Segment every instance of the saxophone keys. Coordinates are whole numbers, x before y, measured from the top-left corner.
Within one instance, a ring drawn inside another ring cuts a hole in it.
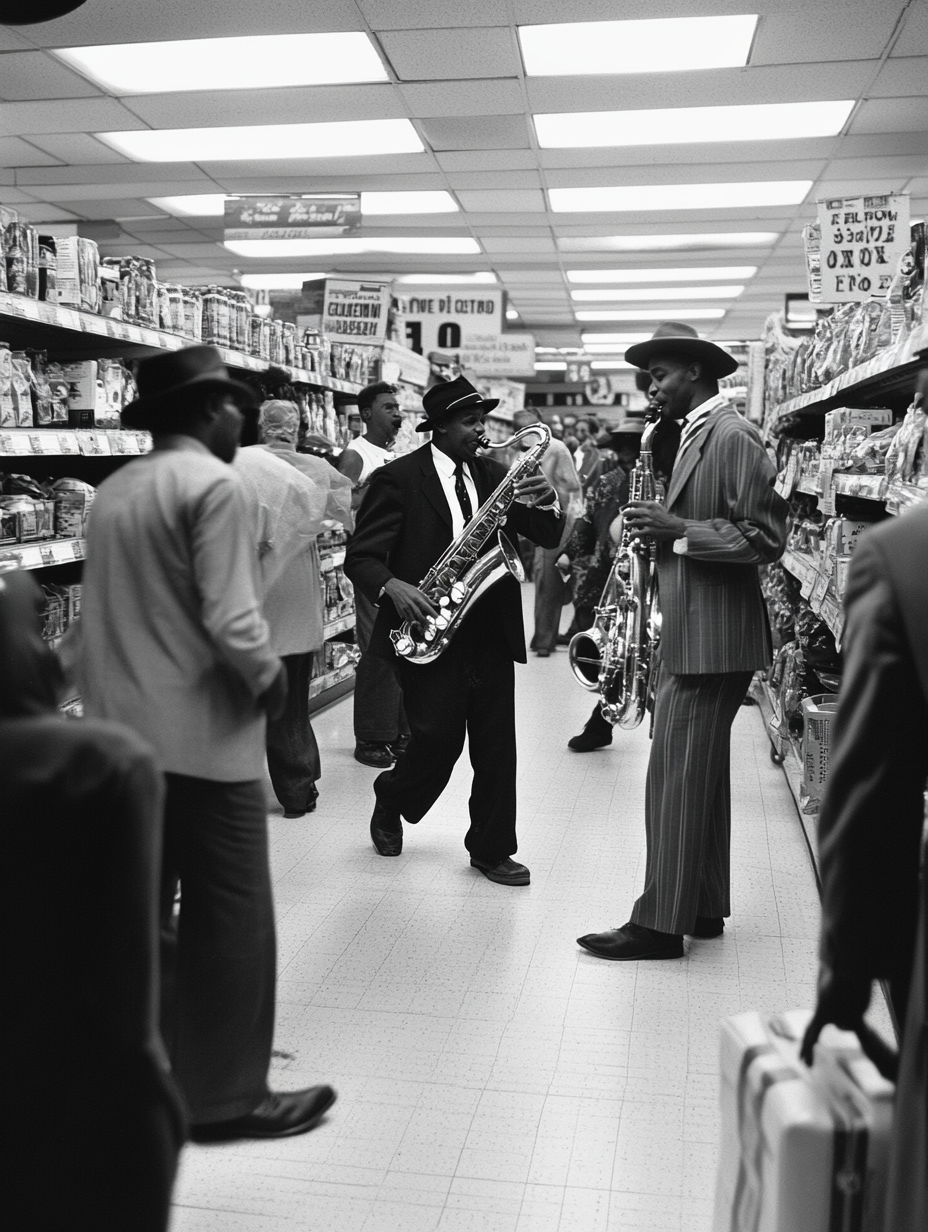
[[[440,630],[447,628],[451,620],[450,614],[443,612],[435,619],[436,628]]]
[[[438,603],[441,608],[445,608],[449,606],[450,601],[447,595],[444,595],[439,598]]]
[[[466,588],[462,582],[458,581],[452,586],[450,595],[455,604],[460,604],[464,599],[466,595]],[[449,602],[445,598],[444,603]]]

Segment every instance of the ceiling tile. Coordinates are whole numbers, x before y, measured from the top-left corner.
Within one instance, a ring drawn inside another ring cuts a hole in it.
[[[497,25],[492,27],[458,28],[451,34],[445,29],[423,29],[382,32],[380,40],[400,81],[422,81],[446,79],[516,77],[520,67],[513,34],[509,27]]]
[[[871,97],[900,97],[924,95],[926,75],[926,61],[924,56],[914,56],[904,58],[888,59],[884,64],[873,86],[869,88],[868,93]]]
[[[899,16],[902,5],[890,0],[874,5],[868,0],[857,0],[857,3],[845,3],[837,19],[829,20],[828,8],[819,4],[777,12],[761,13],[750,57],[750,66],[802,62],[876,59],[880,56]]]
[[[924,55],[928,44],[928,5],[920,2],[912,5],[909,9],[903,29],[891,53],[891,57],[900,57]]]
[[[27,136],[32,134],[143,129],[145,124],[114,99],[101,97],[88,99],[0,103],[0,133]]]
[[[116,0],[98,0],[74,12],[30,30],[30,40],[38,47],[60,47],[180,39],[318,31],[359,30],[363,24],[354,0],[264,0],[258,5],[242,0],[223,0],[221,9],[192,3],[188,0],[160,0],[154,5],[123,4]]]
[[[108,200],[115,203],[121,200],[136,200],[165,195],[179,195],[195,191],[200,186],[196,182],[155,180],[147,182],[143,181],[127,184],[123,182],[88,184],[84,183],[63,185],[45,185],[41,191],[46,200],[63,203],[87,200],[91,192],[95,200],[103,201]]]
[[[201,127],[316,122],[407,117],[408,107],[396,87],[390,84],[355,84],[340,86],[315,86],[278,89],[203,91],[150,95],[135,95],[125,99],[126,106],[148,124],[156,128],[182,127],[190,124],[192,115],[196,116],[196,125]]]
[[[881,176],[893,184],[923,172],[926,168],[926,160],[921,154],[912,156],[895,156],[848,159],[837,158],[828,164],[827,171],[828,178],[852,178],[856,176],[867,178]]]
[[[928,128],[928,98],[923,97],[875,98],[864,100],[859,106],[852,119],[850,130],[852,134],[875,134],[908,131],[925,132]]]
[[[0,96],[5,100],[13,101],[100,96],[102,92],[83,77],[74,72],[49,54],[41,51],[7,53],[0,56]]]
[[[118,198],[106,197],[97,198],[89,196],[89,190],[84,190],[88,192],[86,199],[68,199],[65,206],[85,219],[112,219],[116,217],[135,217],[146,214],[154,214],[158,211],[147,199],[136,196],[127,196]]]
[[[465,210],[477,212],[528,212],[532,211],[545,212],[546,206],[542,189],[529,189],[497,190],[487,189],[485,190],[458,190],[456,194]]]
[[[540,188],[542,184],[540,172],[533,170],[450,172],[446,177],[449,185],[454,189],[475,189],[498,188],[504,189],[519,188]]]
[[[30,167],[54,164],[58,164],[59,160],[19,137],[0,137],[0,164],[8,168]]]
[[[381,174],[397,175],[434,172],[434,160],[429,153],[396,155],[354,156],[339,158],[222,161],[201,163],[203,169],[226,188],[232,180],[258,179],[275,187],[256,187],[253,191],[283,191],[286,184],[291,184],[289,191],[323,191],[315,183],[322,177],[337,181],[338,188],[328,186],[324,191],[349,191],[361,187],[374,187],[369,181]],[[443,177],[438,177],[433,185],[437,188],[445,187]],[[300,180],[307,181],[302,187],[296,183]],[[433,184],[422,184],[427,188]]]
[[[419,0],[358,0],[359,6],[374,30],[410,30],[418,28],[455,28],[473,26],[492,26],[498,23],[500,18],[500,0],[468,0],[466,5],[455,3],[438,3],[424,4]]]
[[[535,286],[556,282],[563,285],[563,276],[559,270],[514,270],[501,273],[500,276],[507,285],[514,288],[519,284]]]
[[[74,220],[79,216],[71,211],[60,207],[43,203],[30,204],[26,203],[18,203],[15,208],[22,218],[29,222],[35,224]]]
[[[486,251],[491,254],[500,253],[557,253],[553,238],[537,237],[506,238],[502,237],[483,237],[481,241]]]
[[[135,191],[135,185],[143,181],[159,180],[168,181],[190,180],[210,184],[209,180],[198,166],[192,163],[133,163],[123,159],[119,164],[107,166],[105,172],[101,170],[99,165],[71,165],[63,167],[36,169],[23,172],[17,179],[23,184],[44,185],[60,184],[91,185],[95,187],[102,178],[109,183],[130,185],[130,191]],[[197,191],[194,186],[186,191]]]
[[[130,163],[128,158],[92,136],[84,133],[66,133],[64,134],[42,134],[30,138],[31,143],[58,159],[70,164],[91,164]]]
[[[534,151],[510,150],[505,151],[469,151],[436,153],[436,160],[443,170],[449,173],[470,171],[485,172],[535,168],[537,164],[537,155]]]
[[[592,168],[550,169],[546,175],[548,187],[606,187],[642,184],[703,183],[727,183],[747,181],[769,181],[803,179],[815,179],[827,165],[826,159],[800,161],[791,160],[781,163],[757,163],[746,161],[706,162],[679,167],[673,163],[660,164],[646,168],[605,166]]]
[[[411,116],[475,116],[505,114],[523,115],[525,110],[524,102],[518,81],[511,78],[479,81],[451,81],[443,83],[403,84],[401,90],[409,106]]]
[[[524,116],[507,114],[491,116],[458,116],[424,117],[419,120],[420,127],[431,147],[437,151],[480,149],[529,149],[528,127]]]

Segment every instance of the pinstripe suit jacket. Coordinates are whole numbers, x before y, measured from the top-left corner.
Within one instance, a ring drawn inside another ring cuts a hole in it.
[[[758,566],[779,559],[786,544],[788,503],[773,491],[775,470],[754,427],[730,406],[712,413],[679,457],[672,474],[665,503],[668,509],[687,523],[688,551],[683,555],[674,552],[672,542],[657,543],[657,562],[662,620],[661,656],[664,667],[676,674],[726,673],[754,670],[770,664],[772,653],[769,623],[759,584]]]

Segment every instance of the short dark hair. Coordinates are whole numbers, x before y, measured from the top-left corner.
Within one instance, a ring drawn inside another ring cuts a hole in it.
[[[371,408],[377,397],[383,394],[394,394],[398,392],[397,386],[388,382],[380,381],[364,387],[359,393],[357,399],[359,411]]]

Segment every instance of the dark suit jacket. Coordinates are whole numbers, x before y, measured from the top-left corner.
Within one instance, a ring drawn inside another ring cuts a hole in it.
[[[383,585],[393,577],[417,586],[452,541],[452,516],[433,461],[431,444],[382,467],[371,478],[369,491],[359,512],[356,528],[348,547],[345,566],[347,576],[371,602],[381,604],[370,640],[371,652],[390,659],[394,654],[388,633],[401,622],[389,598],[378,599]],[[492,615],[483,605],[494,605],[492,619],[516,662],[526,662],[519,586],[508,576],[491,588],[479,602],[484,619]],[[513,503],[503,528],[512,537],[516,532],[545,547],[557,547],[561,536],[564,516],[553,511],[542,511]],[[479,458],[469,463],[481,505],[501,481],[507,470],[494,460]],[[497,540],[492,535],[485,550],[490,550]]]
[[[778,560],[786,545],[788,503],[774,492],[775,470],[765,451],[756,429],[731,407],[724,407],[712,413],[674,464],[665,504],[670,511],[687,522],[688,554],[675,554],[672,542],[658,542],[656,555],[662,620],[661,656],[663,665],[672,673],[725,673],[756,670],[769,664],[772,652],[768,618],[759,583],[758,566]]]

